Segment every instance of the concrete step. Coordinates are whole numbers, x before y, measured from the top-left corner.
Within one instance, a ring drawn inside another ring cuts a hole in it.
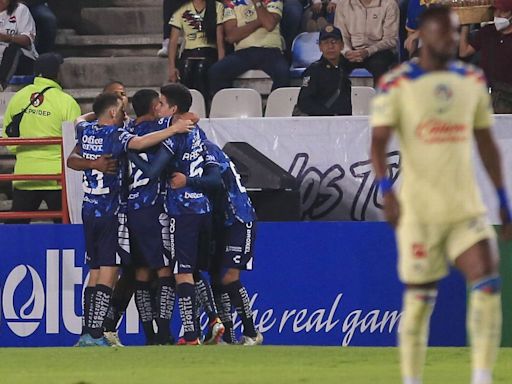
[[[163,1],[161,0],[110,0],[110,4],[115,7],[125,7],[123,8],[130,7],[162,7],[163,5]]]
[[[67,57],[73,56],[78,57],[116,57],[139,56],[156,56],[157,51],[161,48],[162,38],[161,34],[131,34],[129,35],[60,35],[57,37],[56,44],[60,53]]]
[[[88,58],[76,57],[66,59],[62,67],[61,76],[61,81],[64,88],[101,88],[110,81],[115,80],[121,81],[128,87],[158,87],[167,81],[167,60],[156,57],[117,57],[113,58],[97,57]]]
[[[140,7],[126,8],[117,7],[97,8],[83,8],[81,13],[82,21],[79,32],[83,35],[114,35],[137,34],[153,34],[162,33],[163,22],[162,7],[148,7],[144,8]]]

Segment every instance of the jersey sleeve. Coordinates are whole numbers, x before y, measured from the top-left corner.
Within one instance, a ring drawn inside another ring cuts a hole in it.
[[[218,25],[222,24],[224,21],[224,7],[222,3],[218,2],[216,2],[216,7],[217,25]]]
[[[282,16],[283,10],[283,1],[279,0],[272,0],[268,1],[265,1],[267,10],[268,12],[276,14],[280,16]]]
[[[182,29],[182,20],[181,16],[182,12],[181,8],[174,12],[169,21],[169,24],[173,27],[177,28],[178,29]]]
[[[116,131],[115,135],[114,148],[114,152],[116,152],[117,153],[112,155],[116,156],[114,155],[119,155],[123,152],[127,152],[129,148],[129,143],[136,135],[133,134],[129,132],[125,129],[124,128],[120,128]]]
[[[35,22],[28,8],[24,5],[18,5],[16,12],[18,34],[26,36],[30,38],[32,45],[36,38],[36,27]]]
[[[372,100],[371,109],[370,124],[372,127],[383,126],[397,127],[399,123],[399,105],[398,94],[399,78],[394,78],[384,77],[377,88],[377,94]]]
[[[474,129],[483,129],[490,128],[493,123],[493,113],[492,104],[488,89],[485,84],[485,79],[482,74],[481,77],[484,79],[479,81],[479,97],[477,106],[475,111],[474,122]]]
[[[168,138],[162,142],[163,147],[170,153],[174,156],[176,154],[178,145],[177,141],[175,136],[173,137]]]
[[[223,22],[225,22],[231,20],[236,20],[235,5],[233,1],[231,0],[227,0],[225,3],[223,17]]]
[[[82,122],[78,124],[77,124],[75,128],[75,133],[76,145],[79,150],[80,155],[82,152],[82,148],[81,144],[83,135],[83,133],[88,123],[86,122]]]

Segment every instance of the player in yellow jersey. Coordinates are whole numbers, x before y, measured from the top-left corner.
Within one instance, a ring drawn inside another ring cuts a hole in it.
[[[406,286],[403,301],[403,313],[399,339],[403,384],[420,384],[427,349],[429,321],[437,297],[437,282],[448,274],[450,262],[463,272],[471,287],[468,329],[472,347],[472,384],[492,384],[492,373],[501,337],[501,303],[497,248],[494,233],[486,218],[486,212],[477,187],[472,162],[473,137],[485,167],[498,193],[503,228],[507,237],[511,232],[510,211],[501,174],[499,154],[489,129],[492,124],[492,112],[485,79],[480,69],[454,60],[459,37],[457,17],[448,8],[437,6],[425,10],[420,20],[420,38],[423,44],[418,59],[405,63],[385,76],[380,83],[378,93],[374,100],[371,122],[373,128],[372,147],[372,160],[384,199],[384,210],[387,220],[395,227],[399,252],[399,276]],[[398,135],[402,158],[402,182],[399,198],[395,196],[387,170],[386,147],[394,131]]]

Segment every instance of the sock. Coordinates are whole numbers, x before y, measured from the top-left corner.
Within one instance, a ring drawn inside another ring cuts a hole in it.
[[[196,300],[195,289],[195,285],[190,283],[182,283],[177,285],[176,290],[177,292],[181,318],[184,331],[184,337],[186,341],[193,341],[197,339],[198,335],[197,330],[195,324],[196,313],[196,308],[195,304]]]
[[[473,285],[470,295],[470,304],[467,323],[469,335],[471,340],[473,376],[472,384],[488,384],[492,383],[492,371],[496,360],[501,338],[502,315],[501,306],[501,281],[499,276],[491,276],[483,279]]]
[[[209,283],[202,277],[197,281],[195,282],[196,292],[197,297],[200,304],[204,309],[207,314],[209,319],[209,323],[210,323],[220,316],[218,315],[216,306],[212,290]]]
[[[82,329],[82,335],[90,332],[91,323],[93,314],[92,315],[91,305],[93,298],[94,291],[94,287],[89,287],[89,286],[84,289],[83,306]]]
[[[254,322],[252,316],[252,311],[248,294],[245,288],[242,284],[240,279],[225,286],[224,287],[225,291],[229,296],[231,303],[235,308],[237,312],[241,319],[243,326],[243,335],[250,337],[256,337],[257,334],[255,329]]]
[[[437,289],[406,289],[403,299],[403,312],[401,322],[401,329],[399,335],[399,340],[401,363],[402,378],[404,383],[420,384],[426,357],[428,341],[430,317],[433,311],[437,295]]]
[[[93,338],[98,338],[102,337],[103,333],[103,324],[106,316],[109,309],[112,293],[112,289],[110,287],[103,285],[100,284],[96,285],[94,294],[92,302],[93,312],[92,325],[91,323],[90,333]]]
[[[140,319],[142,323],[143,329],[146,339],[146,344],[153,344],[155,337],[153,326],[153,307],[151,298],[150,293],[150,282],[135,281],[135,300],[136,306],[138,310]]]
[[[235,334],[232,316],[232,309],[230,300],[229,295],[222,290],[222,286],[213,285],[212,289],[214,296],[215,301],[218,305],[218,311],[220,319],[225,327],[225,331],[223,336],[223,340],[228,344],[232,344],[236,343],[236,334]]]
[[[171,343],[170,325],[170,321],[175,300],[175,291],[173,287],[173,281],[172,277],[160,277],[158,280],[158,285],[156,297],[157,301],[156,312],[156,321],[158,329],[157,342],[163,344]]]

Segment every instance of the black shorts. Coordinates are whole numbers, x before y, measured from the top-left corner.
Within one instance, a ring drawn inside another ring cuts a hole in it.
[[[103,266],[117,266],[129,263],[130,249],[126,214],[120,213],[117,215],[110,215],[102,217],[98,217],[86,215],[82,215],[85,239],[86,259],[86,263],[90,269],[97,269]]]
[[[193,273],[197,269],[199,261],[199,253],[200,235],[209,232],[211,228],[211,215],[209,214],[194,214],[170,216],[170,251],[173,264],[173,274]]]
[[[254,253],[254,246],[256,235],[256,222],[244,223],[237,221],[229,227],[224,227],[216,231],[214,235],[215,251],[212,272],[220,273],[223,268],[230,268],[249,271],[253,269]]]
[[[158,269],[164,267],[170,267],[170,250],[169,227],[169,218],[165,211],[163,206],[154,205],[150,207],[128,211],[128,223],[132,261],[135,267],[149,267],[153,269]]]

